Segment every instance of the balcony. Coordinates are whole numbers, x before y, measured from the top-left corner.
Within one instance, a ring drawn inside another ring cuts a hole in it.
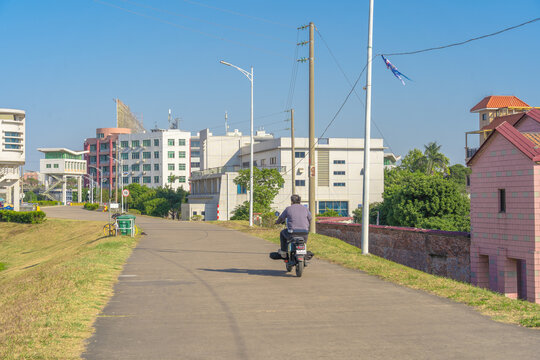
[[[474,156],[474,155],[478,150],[480,148],[471,148],[467,147],[465,148],[466,154],[466,158],[467,160]]]

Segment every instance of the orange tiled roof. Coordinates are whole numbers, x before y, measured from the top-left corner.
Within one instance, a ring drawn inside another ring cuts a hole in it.
[[[530,106],[515,96],[488,96],[483,99],[470,110],[470,112],[478,111],[484,109],[494,109],[510,107],[530,107]]]
[[[525,137],[532,141],[536,146],[540,146],[540,133],[522,133]]]

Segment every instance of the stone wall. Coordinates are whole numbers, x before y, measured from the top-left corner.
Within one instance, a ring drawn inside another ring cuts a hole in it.
[[[446,277],[465,282],[470,282],[470,237],[469,233],[384,226],[370,225],[369,248],[370,253],[407,266],[432,274]],[[361,248],[361,224],[346,224],[333,221],[329,219],[317,221],[317,233],[337,238],[357,247]]]

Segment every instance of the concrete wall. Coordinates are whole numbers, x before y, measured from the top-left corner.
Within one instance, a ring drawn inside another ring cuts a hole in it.
[[[470,238],[468,233],[454,232],[393,227],[371,225],[370,230],[369,252],[373,254],[387,259],[428,273],[446,277],[465,282],[470,282]],[[361,224],[346,224],[334,222],[330,220],[317,221],[317,233],[338,238],[354,246],[361,247]]]

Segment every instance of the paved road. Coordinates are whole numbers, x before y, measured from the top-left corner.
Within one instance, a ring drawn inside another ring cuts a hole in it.
[[[146,233],[128,261],[115,287],[115,294],[95,324],[96,332],[89,342],[85,359],[427,359],[510,359],[540,357],[540,332],[532,330],[494,322],[467,307],[417,291],[387,283],[371,276],[322,261],[313,261],[301,279],[286,273],[282,262],[269,260],[267,254],[277,247],[265,241],[234,231],[203,223],[178,222],[140,217],[138,223]],[[50,217],[106,219],[105,215],[77,209],[59,207],[44,209]]]

